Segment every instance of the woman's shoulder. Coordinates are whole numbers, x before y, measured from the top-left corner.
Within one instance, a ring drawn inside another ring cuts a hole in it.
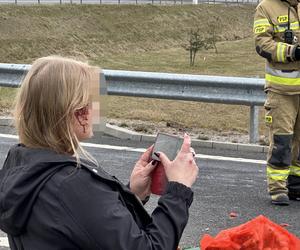
[[[99,192],[107,190],[115,189],[115,187],[122,185],[118,180],[106,172],[100,167],[93,164],[82,164],[81,162],[80,166],[67,165],[56,174],[53,178],[53,182],[55,182],[59,192],[65,192],[67,193],[72,192],[77,189],[86,190],[87,193],[91,192],[91,190],[95,189]]]

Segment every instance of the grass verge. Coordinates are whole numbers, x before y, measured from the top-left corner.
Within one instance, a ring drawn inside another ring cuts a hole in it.
[[[2,62],[20,63],[30,63],[37,57],[52,54],[60,54],[86,60],[103,68],[116,69],[216,75],[262,77],[264,73],[264,61],[256,55],[252,38],[252,24],[253,6],[233,7],[209,6],[198,6],[88,6],[0,6],[4,14],[1,20],[7,24],[8,19],[15,24],[21,35],[16,31],[8,32],[9,27],[0,24],[0,31],[5,35],[0,38],[0,43],[5,44],[0,50],[0,56]],[[143,120],[147,124],[134,127],[134,129],[151,133],[161,126],[203,134],[207,131],[214,131],[218,133],[236,133],[247,134],[249,121],[249,107],[243,106],[138,98],[109,96],[107,117],[125,126],[132,127],[129,121],[138,124]],[[200,27],[205,37],[210,32],[204,28],[218,16],[221,16],[217,47],[219,52],[217,55],[213,50],[201,51],[197,56],[194,67],[189,66],[188,52],[182,48],[181,44],[187,41],[187,34],[190,28]],[[2,113],[6,113],[10,110],[15,94],[15,90],[0,87],[0,109]],[[260,133],[264,134],[263,116],[261,111],[260,118]],[[23,23],[31,27],[30,31],[22,30]],[[11,40],[13,44],[6,43]]]

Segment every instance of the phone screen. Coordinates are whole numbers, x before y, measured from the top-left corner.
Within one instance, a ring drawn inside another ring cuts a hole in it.
[[[181,148],[183,142],[183,138],[172,135],[167,134],[163,133],[158,133],[152,153],[152,159],[159,161],[161,160],[156,156],[155,157],[154,152],[162,152],[166,154],[170,160],[174,160],[176,156]]]

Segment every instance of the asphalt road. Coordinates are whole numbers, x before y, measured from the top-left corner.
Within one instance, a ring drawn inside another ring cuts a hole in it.
[[[194,191],[194,201],[190,209],[190,218],[181,240],[181,246],[197,246],[200,238],[207,233],[213,236],[224,229],[238,225],[254,218],[259,215],[264,215],[273,221],[280,224],[285,223],[289,225],[286,229],[300,238],[300,202],[293,201],[288,207],[271,206],[266,190],[266,182],[264,166],[265,155],[261,153],[243,153],[236,151],[217,150],[196,148],[197,158],[197,163],[200,168],[200,172],[199,177],[193,187]],[[148,146],[147,143],[138,143],[130,141],[122,141],[112,138],[106,137],[101,139],[101,145],[93,145],[86,149],[97,159],[102,167],[112,174],[117,176],[121,180],[126,183],[133,165],[140,155],[140,150],[135,148],[144,148]],[[17,142],[18,140],[0,137],[0,166],[2,166],[6,153],[11,145]],[[150,214],[156,205],[158,197],[154,196],[146,206]],[[0,234],[0,250],[8,249],[2,241],[5,235],[2,231]],[[235,212],[238,216],[234,218],[229,217],[231,212]],[[111,147],[107,146],[100,146],[103,144],[116,145]],[[126,150],[117,146],[129,146]]]

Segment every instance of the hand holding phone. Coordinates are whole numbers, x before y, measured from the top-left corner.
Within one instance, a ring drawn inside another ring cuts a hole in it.
[[[158,133],[156,139],[152,153],[152,159],[155,160],[160,161],[160,159],[153,153],[158,152],[162,152],[166,154],[166,155],[171,161],[175,159],[181,147],[184,139],[176,136],[163,133]],[[168,181],[165,173],[163,165],[159,163],[152,173],[151,193],[155,194],[160,195],[164,192],[166,185]]]

